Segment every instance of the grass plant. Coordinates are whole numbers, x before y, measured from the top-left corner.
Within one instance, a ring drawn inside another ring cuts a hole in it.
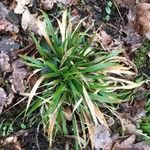
[[[102,50],[94,49],[93,43],[94,35],[89,35],[88,32],[90,27],[83,32],[81,30],[81,26],[84,19],[83,19],[74,27],[68,14],[65,10],[62,15],[62,20],[57,19],[58,27],[52,25],[52,22],[46,13],[42,12],[46,25],[44,29],[43,35],[45,39],[45,43],[44,44],[39,41],[32,35],[38,51],[38,56],[29,56],[25,55],[21,56],[24,62],[34,70],[32,75],[38,74],[39,78],[33,87],[28,95],[28,101],[26,111],[26,116],[29,116],[36,111],[39,115],[45,131],[46,132],[51,146],[52,144],[52,140],[57,133],[59,132],[64,135],[73,134],[76,141],[76,149],[85,148],[90,137],[92,148],[93,146],[93,132],[94,126],[101,124],[108,128],[109,128],[104,112],[102,112],[100,108],[104,108],[105,104],[111,105],[112,108],[117,104],[130,99],[128,97],[133,89],[139,87],[143,82],[136,83],[132,81],[133,77],[137,74],[134,70],[134,65],[125,58],[120,56],[122,50],[115,50],[111,52],[106,52]],[[67,125],[68,120],[72,125],[71,131],[68,130]],[[87,131],[88,129],[89,137],[87,135]]]

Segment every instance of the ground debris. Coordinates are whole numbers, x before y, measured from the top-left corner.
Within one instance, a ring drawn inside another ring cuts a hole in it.
[[[2,145],[2,149],[3,148],[6,150],[22,150],[22,148],[21,148],[19,143],[18,140],[17,136],[14,135],[14,136],[7,137],[3,142],[1,139],[0,144]]]
[[[139,32],[141,34],[147,35],[146,36],[149,40],[150,38],[150,4],[148,3],[139,3],[138,5],[137,3],[136,14],[136,24],[137,32]]]
[[[14,11],[16,14],[21,14],[26,10],[27,6],[28,5],[32,6],[33,2],[33,0],[15,0],[17,3],[17,5]]]
[[[3,88],[0,88],[0,114],[2,112],[3,108],[4,107],[6,102],[5,103],[6,95],[6,94]]]
[[[11,38],[6,36],[0,36],[0,52],[4,51],[2,52],[7,53],[5,54],[12,58],[16,58],[14,51],[15,50],[20,48],[20,44]]]
[[[13,93],[9,93],[8,97],[6,94],[6,93],[3,88],[0,88],[0,114],[5,106],[6,108],[7,106],[7,105],[11,104],[14,97]]]
[[[130,150],[128,149],[135,150],[149,150],[150,148],[150,144],[144,143],[146,142],[142,142],[136,143],[135,140],[136,139],[135,135],[132,135],[130,136],[126,139],[120,143],[118,140],[114,145],[112,150]]]
[[[102,148],[104,150],[110,150],[112,146],[113,141],[111,137],[111,135],[109,129],[102,125],[98,125],[98,126],[94,128],[94,146],[96,150],[98,150]]]
[[[45,10],[51,10],[56,2],[58,1],[56,0],[50,0],[52,1],[48,0],[42,0],[41,2]]]
[[[80,0],[57,0],[57,2],[59,2],[65,5],[71,5],[69,6],[73,5],[78,4],[76,3]]]
[[[29,10],[27,9],[23,12],[22,16],[21,23],[23,29],[26,30],[29,26],[29,29],[34,30],[35,30],[34,27],[35,29],[36,15],[37,17],[36,13],[35,15],[30,14]]]
[[[8,55],[2,51],[0,53],[0,70],[3,72],[9,72],[13,69],[11,69],[11,64],[10,66],[9,60],[10,60]]]
[[[113,42],[113,38],[109,35],[105,32],[107,31],[102,30],[100,31],[96,34],[96,38],[98,39],[95,39],[99,42],[100,42],[101,45],[104,50],[109,50]]]
[[[19,30],[18,26],[8,21],[6,18],[9,13],[9,11],[0,1],[0,31],[7,31],[15,33],[18,33],[19,31]]]
[[[23,93],[24,92],[26,88],[24,82],[24,80],[27,74],[27,70],[23,67],[22,67],[23,65],[20,60],[16,60],[13,64],[13,70],[11,78],[10,76],[10,80],[12,83],[12,88],[16,91],[14,92],[19,92]]]
[[[135,6],[136,2],[136,0],[114,0],[117,4],[121,6],[121,7],[132,8]]]
[[[121,150],[131,149],[135,140],[135,135],[131,135],[131,136],[127,138],[127,139],[120,143],[119,142],[118,140],[113,147],[113,150],[117,150],[121,149],[119,150],[123,149]]]

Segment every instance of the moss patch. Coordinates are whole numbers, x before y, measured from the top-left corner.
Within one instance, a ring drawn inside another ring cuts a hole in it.
[[[145,41],[142,46],[142,47],[137,50],[135,54],[134,61],[134,62],[138,69],[139,69],[144,66],[144,65],[146,61],[146,56],[148,52],[149,50],[150,52],[150,41]]]

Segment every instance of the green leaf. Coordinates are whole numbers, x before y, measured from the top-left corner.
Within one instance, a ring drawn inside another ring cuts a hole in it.
[[[33,67],[39,68],[40,69],[44,67],[44,64],[40,61],[34,58],[28,56],[24,56],[22,55],[19,57],[23,58],[24,63],[25,63],[30,66]]]
[[[54,64],[47,61],[44,61],[46,65],[52,69],[52,70],[57,72],[58,71],[55,65]]]
[[[108,63],[110,62],[106,63],[101,63],[93,65],[94,66],[86,67],[85,69],[81,69],[81,70],[83,73],[94,72],[101,71],[111,66],[114,66],[114,63]]]
[[[111,8],[107,6],[106,8],[105,6],[105,9],[108,15],[112,14],[111,13]]]
[[[64,114],[64,112],[62,108],[60,108],[61,117],[62,123],[62,128],[65,135],[69,134],[68,133],[66,120]]]
[[[114,103],[118,103],[121,101],[119,99],[111,97],[110,95],[110,97],[104,94],[104,93],[101,95],[96,94],[92,93],[90,93],[90,97],[92,100],[96,100],[102,103],[110,103],[110,104]]]
[[[26,129],[27,128],[25,124],[21,123],[21,127],[22,129]]]
[[[109,21],[110,19],[110,15],[106,15],[105,18],[106,21]]]
[[[107,5],[110,7],[112,7],[113,3],[110,1],[108,1]]]

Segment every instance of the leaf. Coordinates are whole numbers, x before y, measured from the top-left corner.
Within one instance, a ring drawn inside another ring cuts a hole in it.
[[[59,22],[61,21],[57,19],[57,20],[59,27],[62,38],[62,42],[64,42],[65,41],[66,29],[67,15],[67,11],[66,9],[63,13],[62,18],[62,22]]]
[[[91,112],[92,117],[95,124],[98,124],[96,116],[94,109],[94,105],[91,100],[83,84],[83,90],[84,98],[87,104],[89,109]]]
[[[37,80],[30,93],[29,96],[26,108],[26,113],[28,109],[33,98],[34,97],[39,86],[45,78],[43,75],[42,77],[41,77]]]
[[[22,55],[19,56],[22,58],[23,58],[24,63],[32,67],[35,67],[40,69],[44,66],[42,62],[34,58],[28,56]]]
[[[98,63],[100,64],[96,64],[92,66],[88,67],[84,68],[86,69],[82,69],[80,70],[84,73],[92,72],[103,71],[101,70],[108,68],[106,67],[114,66],[114,63]]]
[[[48,35],[48,33],[47,35],[45,28],[46,30],[46,23],[40,20],[40,18],[38,18],[37,21],[36,25],[38,29],[38,31],[37,31],[39,35],[43,35],[45,39],[49,45],[52,49],[54,52],[54,49],[52,45],[52,43]]]
[[[55,111],[52,115],[49,120],[49,124],[47,130],[49,140],[49,144],[52,148],[52,135],[54,128],[56,119],[57,111]]]
[[[83,112],[83,115],[85,119],[85,122],[87,126],[89,134],[90,142],[91,140],[91,146],[92,150],[94,150],[94,128],[92,124],[91,126],[91,124],[86,113]]]
[[[103,150],[110,150],[112,146],[113,142],[111,138],[111,136],[110,132],[107,127],[102,125],[97,125],[99,126],[94,126],[93,130],[94,134],[93,137],[94,135],[94,139],[93,143],[94,141],[94,146],[96,150],[102,149]]]
[[[99,108],[95,106],[94,110],[95,108],[95,112],[96,116],[100,123],[101,124],[107,128],[108,130],[109,128],[109,127],[103,113],[101,112]]]
[[[96,100],[102,103],[110,103],[110,104],[122,102],[118,99],[116,98],[114,98],[106,94],[104,96],[104,93],[101,93],[101,95],[93,93],[91,93],[89,94],[92,100]]]
[[[11,66],[9,62],[10,60],[9,56],[3,51],[1,51],[0,54],[0,70],[3,72],[10,72],[11,70]]]
[[[105,7],[105,9],[108,15],[112,14],[111,13],[111,10],[109,6]]]
[[[53,71],[57,72],[58,71],[55,65],[54,64],[47,61],[45,61],[45,64],[49,66],[47,67],[50,67]]]
[[[112,87],[108,87],[107,89],[111,89],[115,90],[120,89],[133,89],[141,86],[144,82],[145,81],[142,81],[138,83],[137,83],[124,79],[117,78],[113,77],[108,77],[108,79],[116,82],[117,81],[123,84],[128,84],[126,85]]]
[[[17,5],[14,11],[16,14],[22,14],[26,9],[26,5],[32,4],[32,1],[30,0],[15,0],[17,3]]]

